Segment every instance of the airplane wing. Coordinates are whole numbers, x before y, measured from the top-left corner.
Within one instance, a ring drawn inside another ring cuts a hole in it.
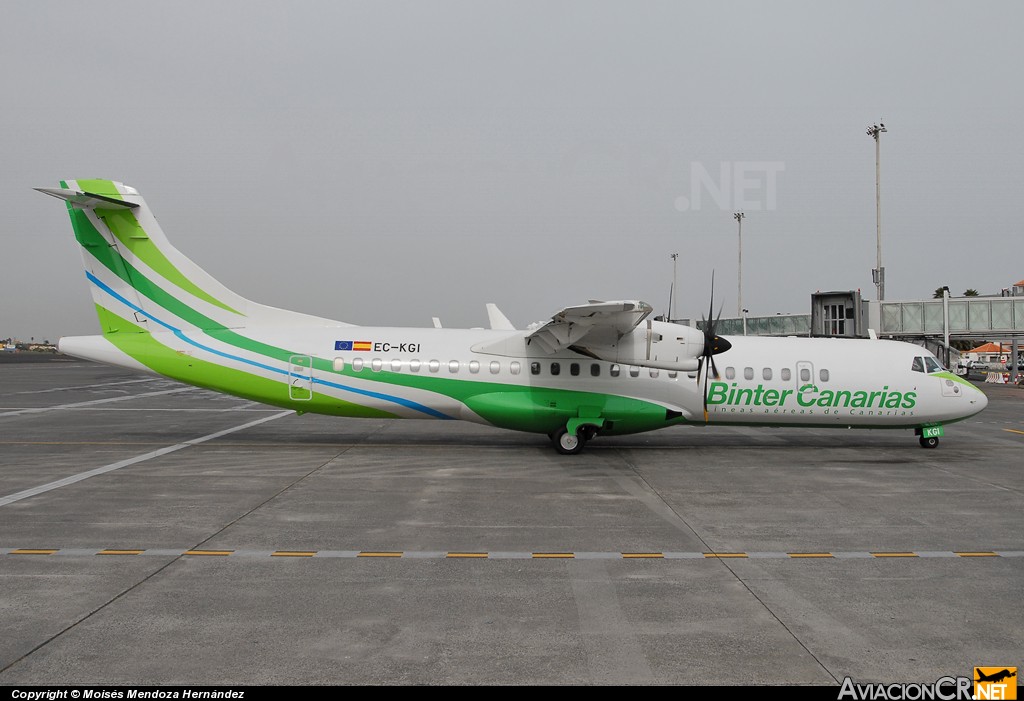
[[[616,301],[606,302],[591,300],[588,304],[568,307],[555,314],[550,320],[532,329],[526,337],[527,343],[536,343],[549,354],[578,343],[586,337],[589,344],[610,344],[629,333],[654,310],[650,305],[641,301]]]

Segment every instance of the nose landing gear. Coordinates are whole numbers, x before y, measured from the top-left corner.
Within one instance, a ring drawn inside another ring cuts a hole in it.
[[[937,448],[939,444],[939,438],[944,435],[944,430],[941,424],[936,426],[929,426],[919,427],[915,429],[915,434],[919,436],[919,442],[922,448],[929,449]]]

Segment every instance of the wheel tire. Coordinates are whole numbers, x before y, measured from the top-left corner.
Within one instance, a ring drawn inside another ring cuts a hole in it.
[[[922,436],[919,440],[920,444],[922,448],[931,449],[937,448],[939,444],[939,439],[936,437],[926,437]]]
[[[552,435],[552,439],[557,452],[564,455],[573,455],[581,452],[585,444],[585,439],[580,435],[568,432],[564,427],[556,431]]]

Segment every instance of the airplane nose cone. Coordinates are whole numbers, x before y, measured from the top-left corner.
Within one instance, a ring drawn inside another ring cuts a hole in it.
[[[977,395],[976,397],[972,398],[972,402],[975,406],[978,412],[979,412],[986,408],[988,404],[988,398],[981,389],[975,388]]]

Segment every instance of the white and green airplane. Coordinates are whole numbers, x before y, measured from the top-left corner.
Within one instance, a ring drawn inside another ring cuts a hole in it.
[[[61,187],[39,189],[66,202],[102,329],[102,335],[61,338],[58,349],[72,356],[155,373],[186,383],[297,411],[349,417],[454,419],[549,435],[559,453],[574,454],[596,436],[630,434],[684,424],[913,429],[924,447],[935,448],[945,425],[975,415],[988,404],[983,392],[943,368],[930,352],[914,344],[879,340],[718,337],[710,314],[704,330],[649,319],[653,308],[641,301],[595,301],[563,309],[545,322],[517,330],[494,305],[487,305],[491,329],[408,328],[359,326],[257,304],[230,291],[171,245],[138,191],[115,181],[92,179],[60,182]]]

